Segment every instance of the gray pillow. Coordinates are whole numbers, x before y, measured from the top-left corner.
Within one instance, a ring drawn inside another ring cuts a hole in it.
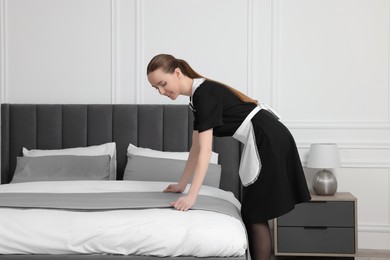
[[[110,172],[110,155],[87,156],[59,155],[57,156],[23,157],[17,157],[17,163],[13,178],[11,182],[14,183],[21,182],[44,181],[82,180],[108,180]]]
[[[178,182],[182,174],[186,164],[186,160],[181,160],[161,158],[146,157],[144,156],[128,155],[128,161],[125,170],[123,180],[150,181]],[[221,170],[221,166],[217,164],[213,164],[209,163],[208,171],[204,180],[203,184],[208,186],[219,187],[220,182]]]

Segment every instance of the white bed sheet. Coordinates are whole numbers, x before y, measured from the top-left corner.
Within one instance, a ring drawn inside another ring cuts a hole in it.
[[[218,256],[223,257],[244,255],[247,248],[247,238],[245,229],[242,222],[233,217],[221,213],[199,210],[193,210],[182,212],[172,209],[118,210],[94,212],[38,209],[20,209],[0,208],[0,254],[99,254],[103,253],[128,255],[179,256],[184,256],[188,255],[200,257]],[[120,181],[63,181],[59,182],[37,182],[0,185],[0,197],[2,192],[34,192],[63,193],[122,192],[161,191],[170,183],[162,182]],[[240,204],[231,193],[207,186],[202,186],[199,194],[213,196],[232,202],[239,210]]]

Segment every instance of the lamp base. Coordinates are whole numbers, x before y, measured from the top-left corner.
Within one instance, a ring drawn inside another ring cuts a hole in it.
[[[334,195],[337,189],[337,180],[334,174],[331,172],[327,170],[323,170],[318,172],[317,172],[313,179],[313,189],[314,191],[317,195],[328,196]]]

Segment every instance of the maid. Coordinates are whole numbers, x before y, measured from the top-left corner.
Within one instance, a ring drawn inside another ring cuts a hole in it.
[[[189,155],[183,174],[178,183],[169,185],[163,192],[183,192],[191,177],[193,178],[188,194],[171,203],[174,208],[181,211],[186,211],[194,205],[199,190],[206,174],[212,150],[212,142],[213,136],[231,136],[240,141],[244,145],[239,172],[241,181],[244,186],[241,213],[248,232],[250,254],[253,260],[262,259],[269,259],[271,254],[271,236],[268,220],[278,217],[292,210],[296,204],[309,201],[310,196],[299,156],[294,139],[288,129],[278,120],[278,116],[272,109],[259,103],[233,88],[218,82],[203,77],[192,69],[187,62],[167,54],[159,54],[152,59],[148,65],[147,70],[148,81],[160,94],[174,100],[180,95],[190,96],[190,106],[194,114],[194,126],[192,146]]]

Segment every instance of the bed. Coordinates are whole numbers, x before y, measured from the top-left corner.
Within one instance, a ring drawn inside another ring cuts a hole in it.
[[[156,105],[54,104],[1,104],[1,173],[0,198],[0,259],[118,259],[150,259],[162,257],[166,259],[247,259],[247,242],[245,230],[239,212],[241,193],[241,184],[237,173],[240,159],[240,144],[231,137],[214,138],[212,163],[194,209],[187,212],[176,211],[169,206],[169,202],[175,200],[181,194],[161,193],[164,187],[177,179],[185,163],[184,159],[191,145],[192,113],[186,105]]]

